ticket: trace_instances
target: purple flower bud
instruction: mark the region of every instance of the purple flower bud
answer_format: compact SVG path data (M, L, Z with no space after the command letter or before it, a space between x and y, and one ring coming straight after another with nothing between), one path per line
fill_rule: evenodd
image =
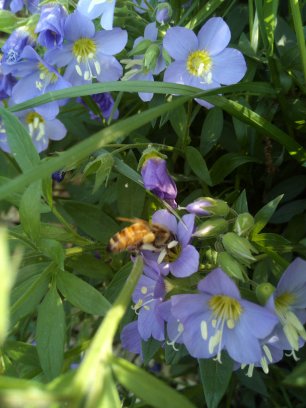
M156 21L162 25L166 24L170 19L172 14L172 10L170 5L167 3L163 3L157 6L156 17Z
M197 214L195 215L202 216L207 216L211 215L209 208L212 204L207 200L203 198L201 198L191 203L186 206L186 210L190 213Z
M21 54L24 49L27 45L34 45L34 39L30 35L27 29L20 27L12 32L12 33L2 47L3 56L2 59L2 63L9 64L7 65L12 65L18 62L21 58Z
M193 213L199 216L210 216L214 215L223 217L227 216L229 212L229 208L226 202L222 200L216 199L209 197L201 197L193 202L187 205L186 210L191 213Z
M58 171L57 171L51 174L53 175L51 176L53 180L59 183L64 180L65 175L66 173L64 171L60 170Z
M164 200L170 205L174 208L176 208L177 204L175 200L177 195L177 188L175 183L173 179L169 176L166 165L166 161L158 157L154 157L146 160L141 170L141 174L143 179L144 185L146 189L152 191L155 195Z
M43 6L41 11L40 18L36 27L35 32L39 34L38 39L38 43L45 47L49 49L62 45L64 36L64 25L67 15L67 11L60 5L48 4Z

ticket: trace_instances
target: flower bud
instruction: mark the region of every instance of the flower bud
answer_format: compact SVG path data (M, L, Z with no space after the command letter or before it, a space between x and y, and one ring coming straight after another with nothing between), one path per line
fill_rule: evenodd
M59 183L63 181L66 173L65 171L59 170L60 171L53 172L51 176L52 180L53 180Z
M201 238L209 238L216 237L221 234L222 234L228 230L228 222L222 218L213 218L211 219L206 221L200 224L197 228L193 235L193 236Z
M227 273L230 277L238 279L244 281L244 276L246 275L246 271L244 266L243 266L236 260L230 255L226 252L220 252L217 257L217 261L222 270Z
M250 266L250 264L256 260L252 255L251 251L256 253L257 251L246 238L240 237L233 232L228 232L223 236L222 241L224 247L226 251L236 259L246 266Z
M264 306L272 294L275 290L275 287L271 284L268 282L260 284L256 287L256 295L259 302Z
M229 212L229 208L226 202L222 200L216 199L209 197L201 197L186 206L186 210L191 213L193 213L199 216L209 216L214 215L218 216L223 217L227 216Z
M172 15L172 9L169 3L161 3L157 6L156 13L156 21L162 25L166 24L170 19Z
M233 230L240 236L247 236L251 229L253 228L254 224L254 219L252 215L248 213L242 213L244 214L239 214L236 219Z
M148 71L153 70L156 66L157 60L159 56L160 52L160 49L158 45L156 44L151 44L146 51L144 55L143 64L143 65Z

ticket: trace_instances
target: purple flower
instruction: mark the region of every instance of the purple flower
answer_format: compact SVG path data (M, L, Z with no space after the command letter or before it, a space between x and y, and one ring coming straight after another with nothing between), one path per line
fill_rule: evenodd
M35 33L39 33L37 41L41 45L49 49L59 46L63 43L64 33L64 25L67 15L67 13L64 7L58 4L51 4L53 3L42 6L40 17L35 30Z
M31 14L34 14L39 12L39 8L38 3L39 5L39 0L12 0L10 3L10 9L13 13L17 13L18 11L22 10L24 6L29 10Z
M107 31L100 31L95 34L95 27L93 23L90 19L76 11L67 17L64 28L64 35L65 43L61 46L47 51L45 56L47 61L60 67L68 66L63 77L74 85L89 84L95 77L99 82L116 81L122 76L122 67L113 55L122 51L126 44L127 40L127 32L119 28Z
M183 325L183 341L190 354L197 358L210 358L216 356L219 362L221 358L221 352L224 348L235 362L246 364L251 364L260 361L262 354L260 341L269 335L277 322L277 317L268 309L242 299L236 284L219 268L213 271L205 278L198 283L198 290L202 293L187 295L178 295L171 298L172 305L171 312Z
M155 22L147 25L144 32L144 37L139 37L135 40L134 45L134 49L142 40L149 40L153 43L149 45L145 55L139 55L135 56L133 60L125 60L129 66L130 65L132 69L125 74L124 79L131 80L154 81L153 75L157 75L164 70L166 66L162 53L162 46L154 43L157 40L158 30ZM138 96L145 102L150 101L153 97L153 93L138 92Z
M156 15L156 21L162 25L167 24L170 19L172 14L172 10L170 5L167 3L163 3L157 6Z
M268 301L267 306L272 310L274 310L279 318L279 323L274 330L273 334L279 338L276 347L285 350L291 350L294 357L296 352L306 342L306 332L303 325L306 321L306 262L300 258L296 258L288 267L283 274L277 286L275 291Z
M228 85L237 83L242 79L246 72L246 64L243 56L241 52L232 48L226 48L230 40L231 35L229 27L221 17L215 17L208 20L201 29L197 37L191 30L181 27L175 27L168 29L163 42L163 46L169 54L174 60L165 71L164 81L192 86L206 90L210 89L219 88L221 84ZM195 99L201 106L211 107L212 105L200 99Z
M168 228L173 235L173 240L164 248L162 250L158 256L157 261L163 267L163 275L170 271L175 276L181 278L189 276L198 271L199 261L199 254L195 247L189 244L194 228L194 220L195 216L192 214L184 215L178 223L175 216L170 213L166 210L159 210L152 215L152 222L155 223L160 224Z
M16 83L17 80L11 75L10 74L6 75L3 75L1 71L1 63L0 65L0 100L2 100L8 98L12 93L12 89Z
M141 173L145 188L153 193L160 198L168 203L172 207L176 209L177 205L175 200L177 195L177 189L175 183L168 173L165 160L159 157L151 157L146 160L141 170Z
M2 47L3 56L1 62L3 64L11 65L16 63L20 61L22 52L27 45L34 46L34 39L30 35L28 30L24 27L20 27L12 32L12 33L8 38Z
M202 216L207 216L211 215L209 209L212 205L213 204L204 198L201 198L191 203L186 206L186 210L190 213L197 214L195 215Z
M15 113L19 118L26 128L31 138L34 145L39 153L48 148L49 140L59 140L63 139L66 135L67 131L65 127L58 119L54 119L50 120L44 117L33 110L29 108L29 110L22 111ZM10 153L10 148L8 144L7 136L6 131L1 120L0 123L0 148L6 152Z
M111 30L113 27L114 12L116 0L79 0L77 7L78 11L85 16L93 20L94 19L101 16L101 26L106 30Z
M113 110L114 105L114 101L110 93L98 93L100 94L95 94L91 95L91 96L93 100L97 105L101 112L102 116L106 119L110 117ZM92 120L99 120L100 116L94 113L94 112L90 110L89 113ZM113 114L113 119L117 119L119 116L119 111L117 108ZM86 102L81 99L81 102L86 106Z
M141 355L142 353L142 343L141 345L142 340L138 331L138 325L137 321L133 321L125 326L122 331L120 337L122 345L124 348L133 353Z
M228 205L225 201L208 197L201 197L186 206L186 210L191 213L195 214L199 216L210 216L214 215L224 217L228 215L229 209Z
M17 83L12 90L12 99L14 103L20 103L48 92L66 88L72 86L67 81L63 79L55 69L41 58L32 47L26 46L21 55L23 60L13 65L3 64L3 70L6 74L10 73L19 78ZM59 107L67 102L64 100L60 101L54 101L34 108L41 115L50 120L56 117L59 112Z
M161 317L165 320L166 324L166 328L168 339L171 341L166 341L168 345L172 346L175 351L179 351L174 344L183 344L183 337L184 327L182 323L177 319L173 315L171 311L171 300L161 303L159 307L159 313Z

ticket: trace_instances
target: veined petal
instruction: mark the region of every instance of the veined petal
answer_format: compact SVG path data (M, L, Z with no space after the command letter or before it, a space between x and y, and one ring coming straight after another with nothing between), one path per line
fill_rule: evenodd
M92 20L98 17L102 14L102 6L104 6L104 3L100 3L96 2L98 4L93 5L94 1L84 0L79 0L77 6L77 10L83 15L91 19Z
M213 17L207 21L198 33L199 49L207 50L212 56L217 54L221 52L228 44L230 40L231 36L230 30L228 26L222 18L218 17ZM228 68L226 64L225 69Z
M216 268L211 272L202 280L198 283L198 288L200 291L214 295L221 294L237 299L241 299L240 293L236 285L229 277L225 272L223 272L221 268Z
M182 61L186 61L189 53L197 49L198 49L198 41L196 35L190 30L186 28L180 27L173 27L168 29L165 36L163 41L163 45L166 50L169 54L174 60Z
M199 266L199 254L195 247L191 245L187 245L187 246L182 248L181 252L177 260L169 264L169 267L172 274L177 277L187 277L191 275L197 271Z
M93 22L87 17L83 15L76 10L76 11L68 15L65 22L64 31L66 40L74 41L80 38L92 38L95 33L95 28Z
M306 281L306 261L298 257L290 264L283 274L277 286L276 292L276 296L277 296L285 292L294 292L298 288L305 285Z
M115 28L112 30L102 31L98 32L94 38L96 42L97 48L97 52L107 55L114 55L122 51L125 46L127 42L127 31L120 28Z
M186 69L186 65L185 61L174 61L169 65L165 71L164 76L164 82L170 82L192 86L193 81L193 77L190 75Z
M33 109L47 120L53 120L59 113L59 105L57 101L53 101L39 106L37 106Z
M161 341L165 339L164 330L164 321L157 311L157 305L162 301L156 299L146 306L142 307L139 313L138 320L138 330L140 335L143 340L148 340L151 336L155 339Z
M167 211L168 210L159 210L154 213L152 217L152 221L153 223L157 223L166 226L175 236L177 232L177 222L175 216Z
M179 221L178 226L177 234L178 240L182 246L186 246L189 242L191 238L194 229L194 225L195 215L193 214L188 214L183 216L181 221Z
M149 72L148 74L140 73L136 74L129 79L131 80L135 80L150 81L154 81L154 79L152 73ZM150 101L153 97L154 94L152 93L139 92L138 94L142 101L146 102Z
M102 12L101 21L100 21L102 28L104 28L106 30L112 30L113 26L114 13L115 5L115 0L110 3L104 4L102 5L104 6Z
M244 76L247 70L246 62L241 52L235 49L227 48L217 55L213 57L213 64L212 75L214 80L220 83L225 85L229 85L234 84L240 81Z
M63 67L69 64L74 58L72 51L73 44L72 46L71 42L70 44L64 44L60 47L48 50L45 55L45 59L49 64L53 64L59 67Z
M217 354L218 349L216 347L213 353L209 353L209 343L208 339L213 335L213 332L210 324L206 324L210 318L210 313L210 312L193 315L187 320L184 323L183 342L192 357L199 358L210 358ZM206 332L200 329L205 325ZM188 303L184 305L188 310Z

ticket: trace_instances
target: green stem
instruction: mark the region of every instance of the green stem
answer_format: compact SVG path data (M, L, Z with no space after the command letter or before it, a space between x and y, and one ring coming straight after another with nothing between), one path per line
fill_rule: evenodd
M304 78L306 82L306 51L305 40L304 36L302 19L300 9L299 1L297 0L290 0L290 5L292 13L294 28L296 33L297 41L300 52L301 59L303 70Z

